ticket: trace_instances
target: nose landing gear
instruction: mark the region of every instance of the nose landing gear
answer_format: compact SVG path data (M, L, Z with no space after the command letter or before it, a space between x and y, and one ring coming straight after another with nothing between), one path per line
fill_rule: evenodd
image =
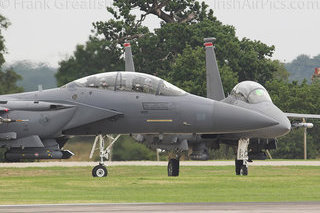
M235 169L236 175L240 175L247 176L248 174L248 161L249 159L248 154L248 150L249 140L251 140L247 138L245 139L240 139L238 142L237 159L236 157L235 164Z
M95 147L99 141L100 164L99 162L99 165L95 166L92 171L92 176L95 177L105 177L109 174L108 173L107 169L104 163L104 159L110 160L109 159L111 155L111 148L114 143L118 140L121 135L117 135L114 139L111 135L108 135L104 137L102 135L98 135L95 139L90 155L90 160L93 156L93 154L96 148ZM106 149L105 146L105 138L112 140L108 147Z
M109 174L108 173L106 166L102 165L103 164L98 164L100 165L95 166L92 171L92 176L95 177L105 177Z

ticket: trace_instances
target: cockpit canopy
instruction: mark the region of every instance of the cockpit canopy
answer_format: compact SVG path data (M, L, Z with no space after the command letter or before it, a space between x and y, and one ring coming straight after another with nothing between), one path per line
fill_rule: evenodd
M231 92L231 95L235 97L237 99L239 99L248 103L254 104L264 102L272 102L272 101L266 89L260 84L256 82L250 81L243 81L236 85Z
M148 74L132 72L106 72L85 77L74 81L66 85L66 87L73 86L85 87L101 89L117 91L135 92L166 96L178 96L186 94L186 92L167 82L157 77Z

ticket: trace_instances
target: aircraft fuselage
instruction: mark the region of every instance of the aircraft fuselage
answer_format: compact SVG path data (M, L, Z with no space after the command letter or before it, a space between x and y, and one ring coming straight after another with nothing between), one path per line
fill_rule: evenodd
M8 108L9 112L3 112L3 117L7 117L13 119L24 119L29 121L11 123L0 125L0 133L16 132L18 138L25 137L32 135L38 135L42 138L48 138L57 137L61 135L82 135L142 133L146 134L173 133L203 133L218 134L232 132L241 132L271 126L277 124L274 120L255 112L238 107L189 94L178 96L165 96L132 92L103 90L95 88L73 87L61 87L61 88L32 92L0 96L1 100L5 100L0 105L3 108ZM18 104L29 104L31 109L14 109ZM41 104L45 105L43 109L38 107ZM48 102L49 104L48 108L45 107Z

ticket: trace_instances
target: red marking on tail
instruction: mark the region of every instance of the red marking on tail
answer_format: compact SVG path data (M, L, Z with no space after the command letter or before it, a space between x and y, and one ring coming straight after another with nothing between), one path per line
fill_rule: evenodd
M206 47L213 46L213 43L211 42L206 42L208 43L204 43L205 48Z

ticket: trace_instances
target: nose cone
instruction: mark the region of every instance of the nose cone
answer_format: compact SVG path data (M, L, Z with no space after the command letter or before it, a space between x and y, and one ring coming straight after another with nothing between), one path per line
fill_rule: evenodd
M262 103L256 106L256 107L259 112L271 118L272 118L278 122L278 125L272 126L262 133L263 132L259 132L261 133L263 137L274 138L283 136L290 132L291 128L291 124L289 120L285 114L276 106L272 103Z
M278 137L285 135L289 133L291 129L291 124L288 118L283 114L283 116L281 116L278 120L279 124L276 126L279 130L279 135Z
M233 105L220 102L214 102L213 122L214 128L217 133L232 133L252 131L276 125L280 124L274 119L257 112L243 108L239 107Z
M276 113L274 109L273 116L273 118L278 121L279 124L275 126L270 127L267 132L268 132L268 135L272 137L280 137L285 135L289 133L291 129L291 124L289 120L285 114L281 111L279 110L278 109ZM277 117L274 116L277 115Z

